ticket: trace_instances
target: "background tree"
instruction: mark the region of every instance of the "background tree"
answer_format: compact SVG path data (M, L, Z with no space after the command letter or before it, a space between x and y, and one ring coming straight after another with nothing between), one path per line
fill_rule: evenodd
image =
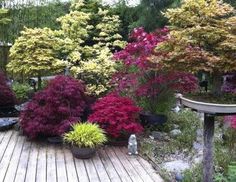
M235 9L236 7L236 1L234 0L224 0L224 2L231 4Z
M38 76L38 88L41 89L41 76L46 75L53 73L62 71L66 64L62 59L64 53L63 50L64 46L69 42L69 39L60 39L60 32L55 32L48 28L42 28L44 29L36 28L32 29L26 28L21 32L21 36L16 40L14 45L10 50L10 58L11 60L9 64L7 65L8 71L18 74L22 74L28 76Z
M222 74L236 71L236 54L235 56L236 48L235 44L236 40L236 19L234 7L217 0L206 1L208 0L185 0L180 8L173 9L169 9L165 14L171 25L171 31L168 40L158 46L157 48L163 56L154 57L153 61L157 63L161 63L170 69L180 70L192 72L204 71L210 73L213 78L213 93L220 94L222 82Z
M121 26L120 33L122 36L126 41L129 39L129 35L133 28L136 28L136 23L134 22L137 22L139 18L139 13L141 10L140 6L128 6L125 0L120 0L119 2L115 4L116 5L112 7L108 10L118 16L121 21Z
M9 2L9 0L3 0L0 2L0 6L8 8L8 16L11 20L11 22L7 24L0 25L0 40L3 41L13 43L15 39L19 36L21 31L23 30L24 26L31 28L36 28L34 27L41 28L48 27L52 29L60 29L60 24L55 20L59 17L69 12L70 2L63 2L60 0L33 0L35 1L27 0L16 0ZM0 15L1 18L1 12Z
M1 8L0 11L0 25L4 24L4 25L9 23L11 20L7 17L8 15L8 10L6 9Z
M108 82L111 76L115 70L114 66L116 66L112 60L112 53L116 50L121 48L126 43L122 40L122 36L119 34L120 28L120 21L118 16L113 14L107 10L107 6L104 6L99 3L99 1L93 0L89 0L87 1L76 1L76 3L71 5L71 11L64 16L59 18L58 20L61 24L62 30L65 36L71 39L75 46L66 59L69 61L72 73L77 77L85 81L86 85L88 86L88 90L90 94L99 95L104 93L108 90L109 86Z
M164 11L168 8L172 7L176 7L179 5L180 1L181 0L141 0L141 4L136 7L138 11L138 18L130 27L134 28L139 27L141 26L145 28L146 31L150 32L155 30L155 29L164 27L167 23L167 18L163 16L162 11Z

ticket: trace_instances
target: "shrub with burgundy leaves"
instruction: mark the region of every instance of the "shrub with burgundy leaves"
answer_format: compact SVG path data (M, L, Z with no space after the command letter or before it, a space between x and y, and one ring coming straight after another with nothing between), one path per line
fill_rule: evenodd
M236 94L236 73L228 75L225 75L226 79L223 84L221 89L222 89L223 92Z
M11 89L7 84L7 80L3 72L0 71L0 107L13 107L16 103L16 98L12 90Z
M36 94L26 107L26 110L21 113L20 118L20 124L23 129L24 133L31 138L34 138L40 135L47 136L58 136L62 134L74 123L78 122L81 118L86 107L86 102L85 87L80 81L68 76L57 76L55 79L51 80L46 88Z
M167 69L163 69L163 65L159 64L153 64L152 60L152 56L157 56L161 53L155 51L155 46L168 39L168 34L169 30L167 28L159 29L152 33L146 33L142 27L134 29L130 36L130 41L124 49L114 54L114 58L121 63L121 71L113 75L111 83L114 87L116 92L122 95L125 95L135 99L139 105L140 105L145 109L143 110L149 111L153 113L157 112L157 106L162 99L162 102L170 102L162 98L166 98L169 99L170 94L176 91L184 93L189 92L195 91L198 86L198 82L197 78L193 75L189 73L169 71Z
M88 120L93 123L96 123L107 132L108 136L116 138L123 137L130 134L134 133L138 133L142 131L143 129L139 122L138 123L138 119L140 108L136 106L132 100L126 97L122 97L117 95L113 93L110 94L100 99L96 102L92 108L93 112L94 113L90 115Z

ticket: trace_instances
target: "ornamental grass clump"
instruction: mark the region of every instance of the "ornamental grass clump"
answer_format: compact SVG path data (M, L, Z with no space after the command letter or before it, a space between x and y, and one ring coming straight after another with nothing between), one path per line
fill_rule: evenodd
M81 148L94 148L106 142L107 140L104 130L100 128L97 124L85 123L78 123L73 125L72 126L72 131L68 132L69 133L64 134L63 138L65 142L70 143L68 144L74 145Z
M86 102L85 87L80 81L75 79L71 77L63 76L57 76L55 79L51 80L45 90L40 91L36 93L32 100L28 104L25 111L22 112L20 116L20 124L25 134L30 137L33 138L43 135L44 136L60 136L66 131L70 128L71 124L75 123L80 121L86 107Z
M123 138L133 133L137 133L142 132L143 128L139 122L138 119L140 110L141 110L139 107L135 106L134 102L130 99L126 97L122 97L112 93L102 98L96 102L92 108L93 113L90 115L88 120L93 123L97 123L100 127L104 129L109 137L116 138Z

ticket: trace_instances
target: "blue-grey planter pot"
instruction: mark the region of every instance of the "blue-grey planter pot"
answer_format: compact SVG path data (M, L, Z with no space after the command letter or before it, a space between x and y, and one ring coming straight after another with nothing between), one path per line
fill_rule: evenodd
M164 124L167 120L167 116L166 116L162 114L154 114L144 113L140 113L140 117L141 123L143 126L150 125L157 125Z

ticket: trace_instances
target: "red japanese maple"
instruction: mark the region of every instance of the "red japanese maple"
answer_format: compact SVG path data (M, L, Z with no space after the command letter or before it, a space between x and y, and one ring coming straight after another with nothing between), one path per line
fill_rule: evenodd
M20 124L25 134L32 138L34 138L40 135L49 136L58 136L64 133L69 128L71 124L80 121L81 116L82 116L86 106L86 102L85 87L80 81L75 79L71 77L63 76L58 76L51 81L50 81L46 89L41 91L37 93L32 100L28 104L25 111L22 112L20 116Z
M122 137L129 134L142 132L140 131L144 130L138 121L138 119L140 108L136 106L132 100L126 97L122 97L112 93L100 99L96 102L92 108L93 112L94 113L90 115L88 121L94 123L98 123L102 129L103 128L106 131L108 135L115 138Z
M114 54L114 58L123 64L121 71L114 75L111 83L114 85L116 91L119 93L125 94L134 98L141 97L149 98L150 102L156 103L154 105L158 102L158 97L162 94L170 91L187 92L195 91L198 86L197 78L193 75L189 73L177 72L170 72L162 68L162 65L153 64L150 60L153 55L159 56L155 51L155 47L160 43L168 39L168 29L166 28L160 29L153 33L149 33L145 32L143 28L137 28L132 32L130 37L131 41L124 49Z
M0 107L11 107L15 105L16 103L16 98L13 92L9 86L7 85L7 81L6 77L3 72L0 71Z

